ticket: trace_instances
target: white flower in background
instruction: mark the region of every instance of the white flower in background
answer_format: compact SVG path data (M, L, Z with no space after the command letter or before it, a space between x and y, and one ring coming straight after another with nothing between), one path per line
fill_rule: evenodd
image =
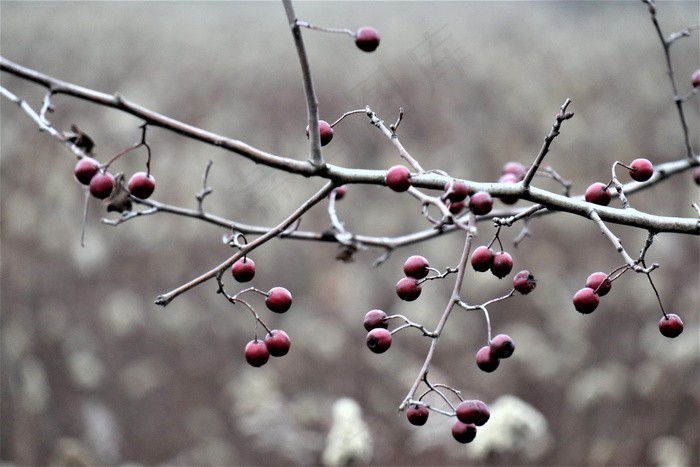
M552 439L545 416L531 405L512 395L503 395L489 405L491 416L488 422L483 427L479 427L476 440L470 446L470 454L476 458L483 459L492 454L507 453L521 456L531 461L539 458L548 450L552 443Z
M325 466L343 466L365 464L371 460L373 447L369 428L363 420L361 408L355 400L348 398L342 398L335 401L332 411L332 425L326 441L326 446L323 453L322 460Z

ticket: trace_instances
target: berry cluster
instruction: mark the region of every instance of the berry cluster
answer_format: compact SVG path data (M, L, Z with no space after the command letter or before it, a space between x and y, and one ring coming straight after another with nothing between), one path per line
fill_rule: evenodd
M654 173L654 169L653 165L648 159L638 158L628 165L618 162L613 163L613 177L609 183L605 184L600 182L596 182L590 185L585 192L584 197L585 201L602 206L606 206L612 201L612 194L609 188L612 185L618 185L616 177L614 174L614 169L616 165L620 165L628 169L629 175L632 180L639 182L644 182L649 180ZM619 185L620 192L622 187Z
M74 171L75 177L80 183L89 187L89 191L92 196L99 199L106 199L111 195L115 187L115 177L103 167L101 167L98 161L90 157L84 157L77 162ZM155 189L155 179L150 173L140 171L133 174L128 182L127 187L130 193L134 196L141 199L147 199L152 195Z

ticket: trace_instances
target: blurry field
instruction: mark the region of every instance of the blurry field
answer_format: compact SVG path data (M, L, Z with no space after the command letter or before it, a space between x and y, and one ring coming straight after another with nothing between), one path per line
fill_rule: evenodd
M661 311L646 278L629 273L619 279L593 315L576 314L570 300L591 272L614 270L623 260L592 223L560 214L530 221L533 236L512 249L522 224L501 233L518 269L530 269L540 281L534 293L490 307L494 332L511 334L518 351L493 374L481 373L473 358L487 338L482 314L455 313L439 347L429 376L461 390L466 398L525 402L535 409L517 433L493 422L466 448L451 440L449 419L433 414L425 427L415 428L395 412L421 366L429 342L412 329L397 334L388 353L377 356L365 349L362 318L369 309L382 308L434 327L449 296L447 284L428 284L418 302L399 302L393 290L406 256L422 253L438 269L457 264L463 238L455 234L397 251L380 268L371 267L381 251L360 251L348 265L334 260L337 246L276 239L251 255L258 267L253 285L265 290L278 285L291 289L295 304L286 315L272 316L258 303L266 323L289 332L292 352L256 370L244 363L243 348L253 335L253 321L246 308L229 305L209 282L180 297L163 310L153 299L215 266L232 254L221 241L224 229L164 214L136 219L115 228L100 223L105 209L91 201L85 247L80 247L83 192L71 176L75 159L15 106L1 100L2 381L0 461L12 465L76 464L133 465L319 465L338 398L351 397L360 404L365 425L356 435L371 450L370 465L698 465L700 393L700 254L697 238L659 235L646 259L662 265L653 277L667 311L681 314L686 326L679 339L665 339L656 330ZM464 2L298 2L297 17L314 24L355 29L369 24L381 31L382 43L374 54L361 53L347 36L304 30L323 120L334 121L345 112L369 105L389 122L402 106L406 112L398 132L402 143L423 166L478 181L495 181L506 161L532 162L565 99L576 116L565 123L546 160L581 194L592 181L608 181L612 162L644 157L657 164L684 156L683 139L658 37L642 2ZM298 61L281 2L32 2L0 2L1 56L60 79L124 97L181 121L242 140L264 151L304 160L307 156L306 114ZM213 160L206 210L240 222L273 226L318 189L322 183L265 169L235 155L156 129L149 129L157 200L194 209L206 161ZM428 228L414 199L374 187L352 186L337 209L348 230L359 234L396 236ZM95 139L101 162L138 140L140 120L64 96L54 97L53 125L65 131L73 122ZM383 169L400 162L394 147L360 114L341 122L323 156L340 166ZM632 207L655 214L690 217L699 192L688 173L632 197ZM666 35L698 22L698 2L661 2L656 9ZM688 93L691 73L700 67L697 32L672 46L680 89ZM464 298L474 305L509 291L510 281L469 273ZM45 91L3 73L1 85L38 107ZM633 257L642 247L646 233L611 225ZM331 225L323 204L303 219L303 229L321 231ZM115 168L128 174L144 168L145 153L141 150L120 159ZM698 98L686 107L694 148L698 149ZM476 244L488 243L495 229L482 223ZM536 186L559 190L550 180L536 179ZM510 418L529 413L516 404Z

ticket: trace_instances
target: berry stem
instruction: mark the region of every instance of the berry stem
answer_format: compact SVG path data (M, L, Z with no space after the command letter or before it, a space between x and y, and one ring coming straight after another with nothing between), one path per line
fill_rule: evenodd
M340 33L350 35L352 38L356 37L356 32L346 28L334 28L330 27L316 26L304 21L296 20L296 24L300 27L304 27L313 30L332 33Z
M407 161L416 172L422 173L424 170L421 166L406 150L400 142L395 133L385 126L384 121L382 120L367 106L365 110L366 114L370 119L370 123L371 123L382 131L391 141L397 149L401 157Z

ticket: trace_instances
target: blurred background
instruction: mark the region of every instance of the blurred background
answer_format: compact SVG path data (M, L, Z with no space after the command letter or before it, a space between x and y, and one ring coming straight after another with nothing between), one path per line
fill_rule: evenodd
M593 271L611 271L623 261L593 223L559 213L530 221L532 236L513 248L521 224L500 233L518 269L529 269L539 280L536 291L489 307L494 333L509 333L518 350L491 375L478 371L473 358L487 337L482 313L454 313L431 366L431 382L447 384L492 406L492 418L470 446L458 445L450 435L451 420L434 412L425 427L413 427L396 411L421 367L429 342L414 330L401 331L386 354L374 355L364 345L363 314L377 307L434 328L449 296L449 280L430 282L417 302L401 302L393 291L406 257L422 254L438 269L456 265L464 237L456 233L396 251L380 268L371 266L382 251L360 251L351 264L335 260L337 245L275 239L254 252L256 288L287 287L295 295L292 310L272 317L260 302L250 299L269 326L286 330L292 341L291 353L256 370L245 363L243 349L254 333L254 321L246 308L229 304L208 282L160 308L154 298L211 269L233 253L220 239L230 231L195 220L164 214L134 219L115 228L99 221L119 216L90 199L85 246L79 246L84 193L73 177L74 157L6 99L1 100L2 353L0 459L4 465L317 465L325 462L388 465L699 465L700 256L697 237L659 234L646 258L662 266L653 276L666 311L681 315L686 331L676 339L663 338L656 327L662 313L646 277L628 273L621 277L591 316L576 313L570 299ZM298 2L297 17L313 24L354 29L369 25L379 29L383 42L372 55L359 51L349 36L304 30L323 120L334 121L345 112L369 105L389 122L404 108L399 135L404 146L424 166L476 181L495 181L506 161L532 162L566 97L575 116L565 123L546 160L581 194L591 182L609 180L612 161L646 157L656 164L684 157L683 139L660 43L642 2ZM59 79L126 98L181 121L242 140L264 151L305 160L308 153L306 114L298 61L281 2L44 2L0 2L2 56ZM320 187L320 182L260 167L231 153L151 127L152 171L159 183L153 199L194 209L207 161L213 161L205 210L236 221L264 226L276 224ZM428 228L413 197L375 187L351 186L337 211L350 232L393 237ZM102 162L140 139L139 119L64 96L55 96L52 124L63 131L75 123L95 140L97 158ZM324 153L328 162L348 167L384 169L401 161L395 149L361 114L341 121ZM632 207L659 215L693 217L699 191L688 172L631 197ZM475 305L510 291L510 280L469 272L463 292L464 300ZM698 2L659 2L657 15L666 35L698 22ZM697 32L671 48L682 94L690 91L690 74L700 67ZM39 109L45 90L2 73L2 85ZM642 248L646 232L610 225L633 257ZM303 218L302 229L320 231L330 226L325 202ZM121 158L112 168L128 175L145 167L144 149ZM694 147L698 149L698 98L685 106ZM476 245L490 242L495 228L480 223ZM560 191L551 180L537 178L536 186ZM230 293L242 287L225 275Z

